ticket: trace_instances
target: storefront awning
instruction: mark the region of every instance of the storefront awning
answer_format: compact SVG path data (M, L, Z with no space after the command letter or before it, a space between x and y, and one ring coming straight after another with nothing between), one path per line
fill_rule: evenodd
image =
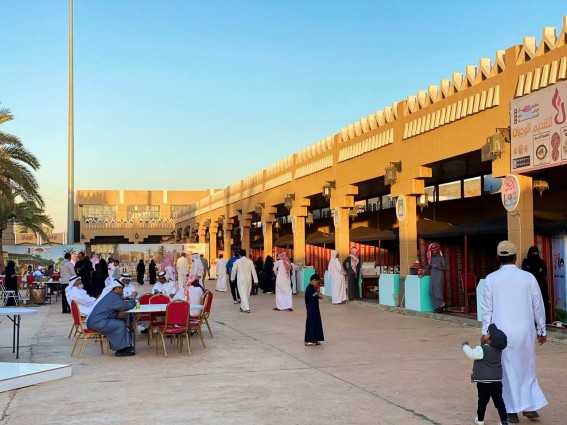
M287 234L279 237L274 241L273 245L277 247L293 247L293 234Z
M324 232L317 231L308 235L307 236L305 242L307 244L313 245L328 244L334 244L335 242L335 235L333 234L324 233Z
M381 229L362 226L355 228L350 230L350 240L353 242L360 243L380 241L389 241L397 239L396 234L391 230L381 230Z

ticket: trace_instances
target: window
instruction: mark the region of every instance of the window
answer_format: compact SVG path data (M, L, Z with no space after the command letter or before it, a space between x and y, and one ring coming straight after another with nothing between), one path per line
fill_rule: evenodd
M457 199L461 199L461 180L452 182L439 185L439 201L443 201Z
M369 211L378 211L380 207L380 198L378 197L374 198L369 198L367 201L367 207Z
M381 199L381 205L382 209L387 209L394 208L396 203L395 200L392 199L391 195L383 195Z
M464 198L480 196L481 194L481 178L479 177L473 177L475 178L466 179L462 182L464 182Z
M160 219L160 205L128 205L126 209L127 215L127 219L139 220L143 220Z
M82 205L82 216L81 218L85 221L102 221L116 219L116 205ZM81 208L78 209L81 210Z
M170 208L170 218L176 218L181 211L188 208L190 206L186 205L171 205Z

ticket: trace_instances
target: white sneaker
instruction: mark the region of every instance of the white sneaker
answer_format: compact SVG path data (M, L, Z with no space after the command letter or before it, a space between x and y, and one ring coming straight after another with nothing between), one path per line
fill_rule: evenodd
M474 423L478 425L484 425L484 421L480 421L479 422L478 417L476 417Z

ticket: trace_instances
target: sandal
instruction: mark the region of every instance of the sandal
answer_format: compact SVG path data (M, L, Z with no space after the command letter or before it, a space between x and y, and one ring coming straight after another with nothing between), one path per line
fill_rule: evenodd
M315 342L314 345L319 346L322 344L319 342Z
M281 310L276 307L271 310L275 311L279 311Z
M305 344L303 345L308 346L314 346L317 344L313 342L305 342Z

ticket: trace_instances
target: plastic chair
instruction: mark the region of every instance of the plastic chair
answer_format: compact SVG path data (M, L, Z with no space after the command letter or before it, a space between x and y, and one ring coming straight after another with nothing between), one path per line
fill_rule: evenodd
M73 357L75 351L79 342L79 339L83 341L80 349L78 355L78 359L80 359L85 345L87 340L92 340L100 343L101 354L104 354L102 341L106 339L109 355L111 354L110 342L106 336L98 332L89 329L85 327L81 318L79 307L76 301L72 301L71 306L71 310L73 321L74 326L77 331L77 335L75 343L72 351L70 356Z
M7 290L4 285L5 281L5 277L4 279L3 277L0 283L0 288L2 292L3 296L3 303L5 307L7 303L7 302L10 298L15 300L16 306L19 305L20 300L19 299L19 295L17 290Z
M157 312L159 313L150 313L150 322L148 328L148 345L151 345L153 330L160 326L163 326L165 322L165 313ZM168 295L160 294L150 296L148 304L169 304L171 300Z
M464 299L464 312L469 314L469 298L473 296L476 300L476 276L471 273L466 273L461 276L461 285L463 293Z
M182 300L176 300L168 304L166 310L165 322L160 326L156 328L160 337L164 351L164 356L168 358L165 343L165 335L169 335L176 338L179 342L180 352L182 352L183 336L185 337L187 344L188 355L190 355L190 344L188 335L189 327L189 303ZM156 341L156 356L159 351L159 345Z

